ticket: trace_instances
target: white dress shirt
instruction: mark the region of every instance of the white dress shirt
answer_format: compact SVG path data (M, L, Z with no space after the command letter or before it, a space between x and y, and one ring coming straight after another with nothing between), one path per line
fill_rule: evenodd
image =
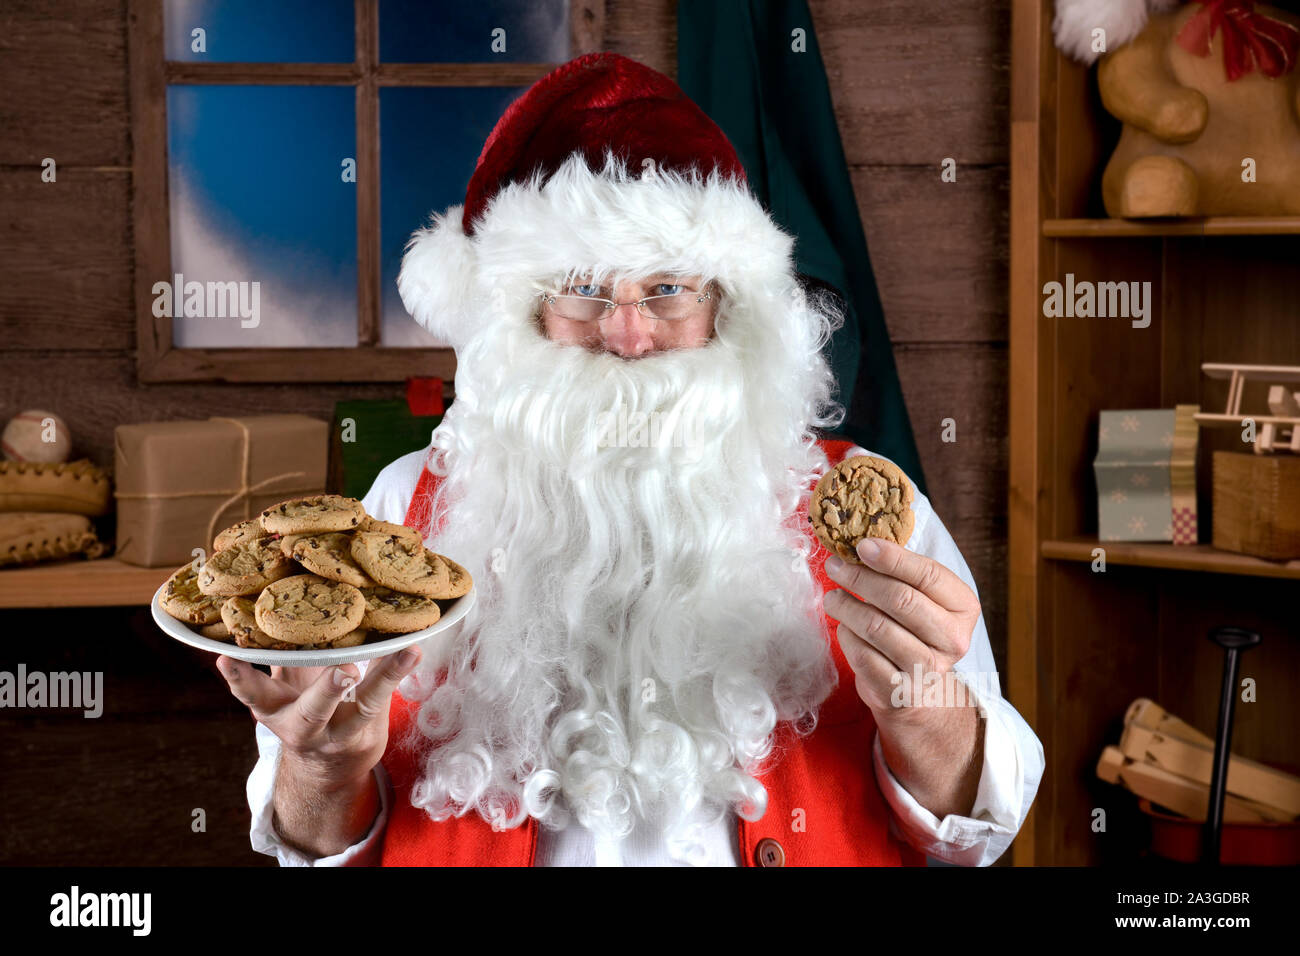
M878 785L893 815L891 827L914 848L946 863L970 866L989 866L1005 851L1022 825L1038 787L1045 764L1042 744L1018 712L1000 695L976 693L987 714L984 737L984 761L976 799L970 816L949 814L941 820L911 797L885 763L878 730L873 744L873 763ZM256 724L259 759L248 779L247 794L252 815L251 842L254 850L276 857L283 866L376 866L395 791L381 762L375 769L382 807L372 829L358 844L330 857L314 858L283 844L272 827L272 793L281 742L267 727ZM669 857L661 837L638 829L621 842L605 843L575 821L562 831L539 828L536 866L629 866L682 865ZM426 459L423 450L403 456L383 469L362 502L367 513L382 521L402 523ZM907 548L941 562L975 591L976 585L954 541L924 495L917 491L914 500L915 526ZM982 614L976 625L967 654L953 666L957 672L982 677L969 683L972 690L989 689L996 667ZM707 865L738 866L740 857L736 817L732 814L707 833ZM856 447L847 454L872 454Z

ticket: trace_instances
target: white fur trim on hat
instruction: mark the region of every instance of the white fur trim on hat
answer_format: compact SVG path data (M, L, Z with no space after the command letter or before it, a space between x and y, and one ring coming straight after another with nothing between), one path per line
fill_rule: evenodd
M544 183L539 173L524 181L509 183L494 196L468 238L461 229L462 206L453 207L410 239L398 282L403 304L420 324L444 342L457 346L504 303L522 308L540 284L579 272L636 276L662 272L704 276L735 287L767 287L793 274L793 238L779 228L744 184L716 173L629 170L608 151L603 170L595 171L575 152Z
M414 233L407 245L398 279L398 289L404 306L417 322L441 341L454 345L465 307L471 301L475 277L473 240L466 236L462 228L463 206L458 205L435 217L429 226Z
M1068 56L1081 63L1092 64L1101 54L1093 50L1093 31L1099 28L1104 30L1106 51L1113 51L1135 39L1145 27L1152 12L1165 12L1179 5L1182 0L1056 0L1053 32L1057 47Z

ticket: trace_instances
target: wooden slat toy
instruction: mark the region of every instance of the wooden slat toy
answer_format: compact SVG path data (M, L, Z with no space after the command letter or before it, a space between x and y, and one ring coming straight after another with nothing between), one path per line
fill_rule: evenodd
M1210 378L1230 380L1224 413L1196 413L1195 418L1199 424L1214 427L1241 427L1246 419L1251 419L1257 427L1253 448L1256 455L1283 451L1300 452L1300 391L1293 391L1292 387L1300 383L1300 366L1273 366L1226 363L1204 363L1201 370ZM1269 414L1263 415L1241 414L1242 395L1247 381L1264 381L1270 383L1268 398Z
M1208 787L1211 783L1214 752L1214 745L1196 744L1134 723L1126 725L1119 747L1127 758L1163 769ZM1262 764L1233 755L1230 759L1226 785L1228 793L1274 807L1288 819L1300 816L1300 779Z
M1209 788L1152 765L1125 759L1118 747L1107 746L1098 765L1098 775L1101 779L1117 783L1133 793L1190 819L1202 822L1206 819L1209 799ZM1272 807L1228 794L1224 803L1224 822L1285 822L1292 818Z
M1095 769L1099 778L1115 784L1192 819L1204 820L1207 812L1215 741L1148 698L1138 698L1127 708L1120 746L1106 746ZM1300 778L1269 766L1237 756L1230 756L1224 819L1229 822L1273 821L1288 822L1300 818Z

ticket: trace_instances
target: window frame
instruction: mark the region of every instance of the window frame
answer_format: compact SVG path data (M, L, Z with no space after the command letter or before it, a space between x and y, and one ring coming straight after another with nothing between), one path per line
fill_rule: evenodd
M379 169L379 89L386 87L484 86L528 86L558 66L552 63L379 63L378 0L354 0L355 50L353 63L198 63L165 60L163 0L129 0L128 30L131 101L135 304L137 316L137 377L141 383L190 382L395 382L415 376L437 376L450 384L456 371L453 349L385 347L379 344L382 319L381 302L380 179L364 172ZM172 279L168 182L166 90L172 84L326 85L355 87L357 186L357 346L321 348L180 348L173 344L173 318L153 316L153 284ZM569 0L571 58L603 48L605 0Z

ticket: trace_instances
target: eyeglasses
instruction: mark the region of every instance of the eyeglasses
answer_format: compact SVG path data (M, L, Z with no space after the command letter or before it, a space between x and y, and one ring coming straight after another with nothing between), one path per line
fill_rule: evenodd
M679 321L697 316L704 311L703 304L712 299L712 293L689 290L681 293L646 297L635 302L619 303L603 298L567 294L539 293L539 297L558 317L572 321L595 321L605 318L622 304L633 304L645 317L667 321Z

